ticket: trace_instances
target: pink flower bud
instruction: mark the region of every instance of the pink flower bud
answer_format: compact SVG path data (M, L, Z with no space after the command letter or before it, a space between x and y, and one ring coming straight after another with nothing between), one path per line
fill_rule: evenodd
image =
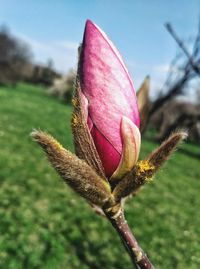
M90 131L107 176L110 177L116 169L120 170L118 166L126 167L121 164L129 159L132 165L128 165L129 168L134 165L138 157L140 146L140 133L138 129L140 122L136 96L133 84L127 69L121 56L115 47L102 30L92 22L88 20L86 24L80 59L80 63L79 74L85 113ZM130 145L135 145L133 149L125 150L129 155L123 154L123 149L127 140ZM131 139L124 139L123 133L127 131L127 136L131 135ZM122 118L129 120L131 123L122 124ZM131 153L135 155L130 157ZM127 159L122 160L122 157Z

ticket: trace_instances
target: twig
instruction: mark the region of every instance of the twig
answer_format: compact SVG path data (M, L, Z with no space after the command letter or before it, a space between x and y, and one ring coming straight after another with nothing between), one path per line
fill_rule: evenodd
M135 267L135 268L140 269L154 269L154 267L149 260L147 256L141 248L132 233L129 227L122 211L121 211L119 215L115 218L113 218L107 214L106 215L112 225L118 233L123 242L123 243L129 254L132 260Z
M193 68L196 73L200 74L200 67L195 61L184 44L178 36L174 30L170 23L166 23L165 25L167 30L168 30L168 31L172 36L175 40L179 46L183 51L187 57L189 61L189 62Z

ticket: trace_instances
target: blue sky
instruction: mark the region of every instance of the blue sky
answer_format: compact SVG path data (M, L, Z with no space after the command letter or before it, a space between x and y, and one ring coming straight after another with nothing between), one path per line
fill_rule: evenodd
M77 59L77 46L81 42L86 19L88 18L92 20L104 30L117 47L124 58L133 79L137 89L145 75L150 74L152 79L152 86L155 90L161 86L166 74L169 64L177 49L174 41L166 30L163 25L166 22L170 21L181 37L186 38L195 34L197 28L198 16L200 13L200 0L176 0L172 1L158 0L120 0L76 0L78 1L58 0L0 0L0 25L7 25L10 29L11 33L22 38L31 45L36 61L47 62L47 58L52 58L58 70L65 72L71 67L75 67Z

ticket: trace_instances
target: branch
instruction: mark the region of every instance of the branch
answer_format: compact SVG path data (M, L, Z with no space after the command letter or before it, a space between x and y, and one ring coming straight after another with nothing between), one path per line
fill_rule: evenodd
M171 89L167 94L160 98L155 101L152 106L149 113L149 117L151 117L159 108L163 106L163 104L171 99L180 92L183 86L187 81L188 78L190 74L189 71L187 71L183 78L182 78L173 85Z
M174 30L170 23L166 23L165 25L167 30L168 30L168 31L172 36L175 40L179 46L185 54L187 57L194 71L198 74L200 74L200 67L195 61L193 58L193 57L188 50L184 44L178 36Z
M141 248L132 233L129 227L122 211L120 211L120 213L116 218L112 218L109 214L105 213L112 225L118 233L133 262L135 268L140 269L154 269L154 267L149 260L147 256Z

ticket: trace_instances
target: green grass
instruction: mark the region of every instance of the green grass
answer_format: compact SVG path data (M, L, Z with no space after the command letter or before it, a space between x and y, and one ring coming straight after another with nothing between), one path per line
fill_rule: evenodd
M0 87L0 269L34 269L38 268L51 269L90 269L127 269L132 268L129 258L115 233L108 222L98 216L94 215L87 204L63 183L50 165L41 150L31 139L29 135L33 128L39 128L48 131L69 149L73 150L72 140L70 128L70 119L71 109L46 94L45 89L24 84L20 84L16 89ZM146 186L134 199L127 201L126 208L126 215L129 223L142 247L146 250L152 261L157 269L196 269L200 268L200 181L199 177L200 165L199 160L177 151L167 164L157 175L153 183ZM142 156L150 152L156 145L151 142L143 141ZM192 150L197 153L199 149L192 145L184 145L184 149Z

